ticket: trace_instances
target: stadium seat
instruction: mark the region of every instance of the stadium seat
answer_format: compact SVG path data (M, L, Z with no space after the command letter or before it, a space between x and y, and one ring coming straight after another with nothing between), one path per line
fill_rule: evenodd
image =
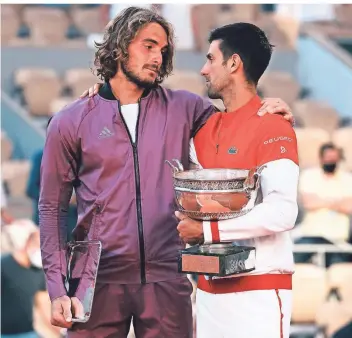
M174 71L173 75L172 75L165 79L164 84L165 87L173 90L182 89L192 92L201 96L205 95L205 85L204 81L201 76L194 72L190 71L183 71L177 70L179 71Z
M75 100L75 98L69 97L59 97L61 98L54 99L50 104L50 115L53 115L58 112L62 109L67 105Z
M295 268L295 272L293 275L293 299L292 322L296 324L315 324L316 316L318 310L325 300L327 295L327 290L326 273L325 269L311 264L296 264Z
M50 105L52 101L60 96L62 89L61 81L57 78L43 78L32 81L29 85L25 86L23 92L26 103L27 103L29 112L33 115L40 116L51 116Z
M30 83L43 79L49 78L50 79L57 78L57 75L54 69L36 67L38 68L31 67L27 67L29 68L21 68L16 71L14 75L14 81L17 86L21 87L25 87Z
M322 129L316 128L296 128L295 131L297 137L300 166L302 169L310 167L319 166L319 149L322 144L330 141L330 137L328 132Z
M347 169L352 171L352 127L345 127L347 128L342 128L338 129L333 133L332 138L332 139L335 144L343 149L345 160L345 165Z
M338 127L339 121L339 116L337 111L328 104L321 101L310 100L309 99L296 101L293 107L294 114L298 117L305 127L310 128L320 128L325 130L331 133Z
M30 38L33 43L39 45L55 45L60 44L66 41L66 35L68 28L70 24L69 19L67 15L64 10L57 8L46 7L38 6L27 6L23 11L23 17L25 22L30 29Z
M19 16L15 9L12 5L1 5L1 44L5 44L15 39L19 30L20 26L20 21Z
M83 92L96 83L101 81L94 75L90 69L85 68L81 69L77 68L78 69L71 69L66 72L64 78L64 85L71 89L73 98L78 98Z
M292 76L291 74L284 72L276 71L274 72L269 72L265 73L259 82L258 87L264 97L279 97L285 101L288 105L292 107L294 102L298 99L301 90L300 86Z
M72 7L71 14L72 20L77 29L83 34L86 35L94 33L99 33L103 31L104 25L102 21L101 15L99 7L88 8L76 7Z

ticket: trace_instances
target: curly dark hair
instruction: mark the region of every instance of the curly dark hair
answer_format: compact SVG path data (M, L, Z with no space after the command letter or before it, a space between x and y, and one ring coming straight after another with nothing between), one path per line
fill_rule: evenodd
M105 30L103 41L100 43L95 42L96 51L94 63L97 76L106 82L113 78L117 72L118 68L118 60L124 62L128 60L128 46L141 28L150 23L157 23L164 28L167 35L168 43L167 50L163 56L163 60L159 75L156 80L156 84L160 84L172 72L173 68L174 44L174 32L172 26L161 16L152 10L136 7L129 7L121 12L114 20L110 21Z

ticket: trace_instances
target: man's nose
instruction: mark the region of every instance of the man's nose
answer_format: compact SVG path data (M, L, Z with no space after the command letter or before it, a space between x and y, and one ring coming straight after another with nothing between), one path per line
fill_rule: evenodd
M156 53L153 57L152 62L153 64L159 66L161 65L163 61L163 57L161 51L160 53Z
M200 71L200 74L203 76L207 75L208 71L207 73L206 68L204 65Z

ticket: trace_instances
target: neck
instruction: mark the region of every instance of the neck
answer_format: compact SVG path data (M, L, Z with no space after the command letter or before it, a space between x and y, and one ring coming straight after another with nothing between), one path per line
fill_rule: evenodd
M111 89L115 97L119 99L121 105L137 103L140 97L142 96L144 89L139 87L135 84L127 79L120 69L115 76L110 80Z
M20 251L16 251L13 253L13 257L17 263L23 267L29 268L31 265L30 261L27 254L24 252Z
M234 84L226 90L226 91L223 95L223 102L227 112L232 113L230 112L234 112L243 106L251 100L257 93L256 89L254 86L244 85L243 84L239 85Z

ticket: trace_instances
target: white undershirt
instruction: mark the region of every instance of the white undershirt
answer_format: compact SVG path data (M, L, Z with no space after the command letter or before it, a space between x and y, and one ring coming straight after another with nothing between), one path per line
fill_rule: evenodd
M136 136L136 129L138 114L138 103L133 104L121 105L121 112L124 119L126 123L133 142L135 142Z

